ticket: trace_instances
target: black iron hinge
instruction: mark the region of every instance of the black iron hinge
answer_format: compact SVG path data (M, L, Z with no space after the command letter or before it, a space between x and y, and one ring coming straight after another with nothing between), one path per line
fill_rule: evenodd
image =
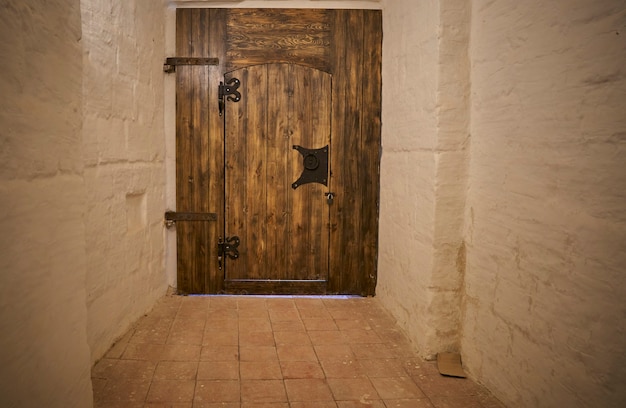
M219 92L218 96L219 102L219 112L220 116L222 115L225 107L225 96L230 101L235 102L239 102L241 99L241 94L238 90L241 84L238 78L232 78L225 83L220 82L219 87Z

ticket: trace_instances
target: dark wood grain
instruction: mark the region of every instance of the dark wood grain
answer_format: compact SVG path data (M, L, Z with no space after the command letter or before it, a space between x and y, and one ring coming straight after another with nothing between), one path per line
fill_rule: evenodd
M192 221L177 224L178 290L188 293L337 293L374 295L377 269L382 36L381 11L367 10L222 9L178 9L177 14L177 57L218 58L218 66L177 66L177 211L217 213L218 222ZM327 185L307 184L291 190L291 184L302 172L302 156L290 147L295 144L314 149L330 144L330 175ZM217 86L219 82L237 76L242 82L242 102L227 102L224 116L218 114ZM240 235L240 259L226 261L225 271L217 268L217 239L226 235ZM337 194L329 207L324 196L329 190Z

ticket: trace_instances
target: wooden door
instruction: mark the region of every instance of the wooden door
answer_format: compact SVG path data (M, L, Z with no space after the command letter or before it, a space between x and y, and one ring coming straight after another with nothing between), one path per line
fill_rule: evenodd
M328 278L329 220L330 208L326 196L329 192L327 159L331 132L331 78L328 73L300 65L280 63L257 65L235 70L226 75L225 83L236 77L240 82L241 102L226 104L225 117L225 201L225 235L240 237L238 259L226 259L225 272L225 288L230 291L256 293L325 293ZM307 169L304 164L305 157L313 162L306 165L313 170L308 174L321 175L317 182L298 184L300 177ZM293 146L299 146L310 151L303 154Z
M381 48L381 11L362 10L228 9L178 9L177 14L177 54L181 57L218 58L217 66L177 66L177 211L213 212L217 220L177 223L178 243L178 290L187 293L336 293L373 295L376 283L380 138ZM306 166L306 150L294 150L294 144L308 150L327 147L327 178L293 187ZM219 83L239 78L241 98L238 102L225 100L222 114L217 97ZM239 236L239 258L224 256L218 260L218 239ZM327 201L326 193L333 193L332 204Z

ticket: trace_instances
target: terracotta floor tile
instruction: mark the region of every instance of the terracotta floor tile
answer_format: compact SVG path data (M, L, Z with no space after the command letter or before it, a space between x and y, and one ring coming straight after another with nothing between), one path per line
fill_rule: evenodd
M269 314L267 310L268 309L262 308L252 308L240 309L238 310L238 314L239 318L254 318L269 319Z
M231 402L229 403L225 402L219 403L211 403L207 402L197 401L194 400L193 404L193 408L240 408L241 406L239 402L235 403Z
M341 331L335 330L319 331L312 331L308 332L310 340L313 345L326 345L343 344L347 344L347 339Z
M307 345L311 344L311 341L307 332L301 331L280 331L278 332L274 332L273 334L277 345Z
M315 378L321 379L326 378L319 362L307 361L283 361L280 362L283 378L288 379L304 379Z
M202 343L203 346L237 346L239 343L239 334L237 329L233 330L220 330L222 331L209 330L204 332Z
M200 361L238 361L239 357L239 347L235 346L206 346L202 347L200 355Z
M276 347L268 346L255 346L251 347L240 347L240 359L242 362L247 361L277 361L278 359L276 349Z
M439 374L435 363L422 361L394 320L374 298L333 299L329 298L206 296L167 296L156 304L154 309L123 336L91 370L95 408L333 408L448 408L452 407L483 408L505 408L487 390L470 380L444 377Z
M144 408L144 402L115 401L95 401L94 408Z
M237 317L231 319L222 317L209 317L206 322L205 327L205 332L210 331L220 332L225 331L231 331L238 332L239 326L239 321Z
M435 361L425 361L421 358L413 357L414 358L402 359L405 370L411 377L415 377L429 375L440 375Z
M418 399L427 397L413 381L410 377L396 377L394 378L370 378L370 380L376 389L382 399L388 399L392 400L397 399Z
M425 398L423 399L415 399L393 400L384 400L386 408L434 408L429 399ZM459 406L462 407L464 408L464 406Z
M467 408L482 408L483 406L480 402L477 397L438 397L430 398L431 404L436 408L456 408L460 407Z
M350 344L362 344L379 343L383 343L383 342L374 330L342 330L342 332Z
M139 402L144 402L150 386L150 381L148 380L111 379L107 381L101 395L101 401L116 401Z
M362 401L337 401L338 408L386 408L384 403L380 400L366 400Z
M254 310L266 310L267 306L266 298L262 297L237 297L237 306L240 311L245 309Z
M382 343L373 343L369 344L352 344L351 348L355 357L359 359L393 359L398 357L395 351L386 345Z
M359 361L355 360L325 360L321 362L323 370L327 378L358 378L365 377L363 370Z
M336 402L332 401L299 401L297 402L291 402L290 405L291 408L337 408Z
M196 384L194 396L194 407L202 403L222 403L235 402L239 403L240 399L240 385L239 381L226 381L218 380L216 381L197 381Z
M239 318L239 330L240 334L243 332L262 332L260 331L270 332L272 331L272 327L269 319L265 318Z
M193 403L191 402L177 403L165 403L151 402L147 402L141 407L144 408L193 408Z
M108 380L100 378L93 378L92 376L92 385L93 397L94 401L98 401L103 399L104 393L105 388Z
M112 367L109 375L114 378L122 379L151 380L155 371L157 363L153 361L131 360L118 360L117 364Z
M281 309L296 309L295 301L290 298L266 298L266 304L267 308L272 310Z
M361 378L357 379L329 379L327 380L336 401L346 401L351 400L355 401L376 400L380 399L376 391L371 382L368 379Z
M362 319L336 319L335 322L339 330L372 330L372 328L366 320Z
M321 345L319 346L314 346L315 351L320 361L329 360L341 360L339 361L354 359L355 357L351 346L345 345Z
M242 380L241 385L241 401L246 403L255 402L259 402L263 403L270 402L287 402L287 398L284 385L282 380Z
M175 403L186 402L192 402L195 388L195 381L191 380L159 380L157 381L153 381L150 387L146 400L148 402L157 402L162 403L171 402Z
M284 331L306 331L304 324L301 320L292 320L288 321L277 321L279 322L271 321L273 333Z
M259 346L275 346L274 333L270 331L252 332L254 331L241 331L239 334L239 343L242 347Z
M322 307L323 308L300 308L299 313L302 319L319 318L328 319L332 319L331 315L326 309Z
M203 340L204 334L204 328L190 329L179 329L170 331L170 333L167 339L166 344L193 345L201 345Z
M312 346L283 345L279 345L277 348L278 357L280 361L317 361L317 357L315 352Z
M143 328L135 330L134 335L130 338L129 343L140 344L165 344L167 340L169 333L170 326L163 328L155 327Z
M243 360L240 364L240 374L242 380L259 379L283 379L281 368L278 361L253 361L249 362Z
M200 362L198 366L197 380L239 380L239 363L236 361L212 361L210 362Z
M238 306L238 298L229 296L215 296L211 297L209 305L209 310L214 309L232 309L236 310Z
M370 378L393 377L402 377L407 376L406 370L404 368L404 362L400 359L380 359L370 360L362 359L364 360L359 360L365 374Z
M294 300L296 307L301 308L315 308L320 307L324 308L325 307L324 302L324 297L301 297L299 298L295 298Z
M338 330L334 320L330 319L310 318L312 319L302 319L302 320L307 331L318 330Z
M154 373L153 380L195 380L197 374L198 366L198 362L182 362L162 361L164 362L159 362Z
M286 379L284 382L288 398L290 402L295 401L333 401L333 396L329 387L325 380L321 379Z
M295 309L273 309L269 311L269 317L272 322L289 321L297 321L301 320L298 310L294 308Z

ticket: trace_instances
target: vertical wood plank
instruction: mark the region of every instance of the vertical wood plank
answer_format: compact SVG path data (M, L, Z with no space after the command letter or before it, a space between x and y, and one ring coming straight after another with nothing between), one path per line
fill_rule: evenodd
M232 236L236 235L245 240L246 219L245 210L247 183L246 175L248 158L245 142L246 122L239 119L247 114L246 107L243 97L240 103L226 103L224 114L226 123L225 130L225 165L226 169L225 184L225 214L226 236ZM226 277L230 279L240 279L247 267L248 248L246 241L239 247L240 258L235 261L224 258ZM242 84L248 82L248 70L244 69L236 73ZM227 81L234 76L229 74L225 76Z
M209 185L208 189L209 199L209 211L217 213L218 222L208 224L209 230L208 238L209 246L208 252L209 257L206 269L206 293L219 293L223 291L224 273L218 269L217 261L218 243L219 236L224 236L224 166L224 127L223 116L219 116L218 95L218 88L220 81L223 81L223 67L225 56L225 48L224 39L226 35L226 14L224 9L207 9L209 13L208 26L208 44L207 57L215 57L219 59L219 66L209 68L208 82L209 152L208 162L209 166Z
M361 226L362 246L361 264L360 268L364 285L362 289L362 294L371 296L375 294L377 275L378 243L380 168L382 85L382 12L378 10L368 10L364 12L363 47L363 74L362 135L360 151L362 151L362 166L365 182L361 184L362 208L361 212L363 222Z
M292 200L292 231L289 239L291 243L290 269L294 279L326 279L328 275L328 231L327 227L329 210L324 194L327 189L324 185L317 183L309 183L301 186L291 192ZM291 126L293 133L293 143L311 149L322 148L330 143L330 119L331 81L327 73L296 65L292 67L293 95L293 110ZM293 150L292 157L292 175L294 182L303 172L302 155Z
M265 221L267 190L266 174L267 92L267 69L265 65L249 67L247 80L241 86L244 97L240 103L246 105L246 115L244 119L246 126L246 132L239 137L245 137L247 163L246 164L247 195L244 204L246 208L246 222L245 231L246 241L242 243L247 249L247 265L246 276L251 279L263 279L266 275L267 270L264 253L266 246L266 228Z
M290 244L288 237L290 214L288 205L290 192L289 165L290 150L289 141L290 91L290 66L282 64L270 64L268 68L268 97L267 104L268 108L267 129L267 202L266 225L267 236L266 259L266 264L269 269L267 274L274 279L288 279L288 256Z
M331 209L331 228L335 231L331 235L331 253L330 257L331 275L329 290L335 292L361 294L359 249L362 244L361 230L362 218L360 202L361 185L364 181L359 170L361 154L358 148L361 144L362 65L362 54L354 51L362 49L363 17L362 10L338 10L334 13L332 59L334 70L333 93L333 126L332 141L333 151L331 160L333 177L332 188L337 193L335 202Z
M188 211L191 207L190 201L191 193L188 181L191 171L191 163L189 159L192 154L191 135L192 117L191 100L192 102L191 76L188 70L179 70L176 76L176 176L177 183L176 188L176 206L178 211ZM193 239L194 233L192 224L181 223L176 227L177 237L177 287L180 292L187 293L192 290L193 246ZM192 28L191 13L179 9L176 14L177 24L177 34L176 43L177 53L183 54L190 52L187 39L190 37Z

